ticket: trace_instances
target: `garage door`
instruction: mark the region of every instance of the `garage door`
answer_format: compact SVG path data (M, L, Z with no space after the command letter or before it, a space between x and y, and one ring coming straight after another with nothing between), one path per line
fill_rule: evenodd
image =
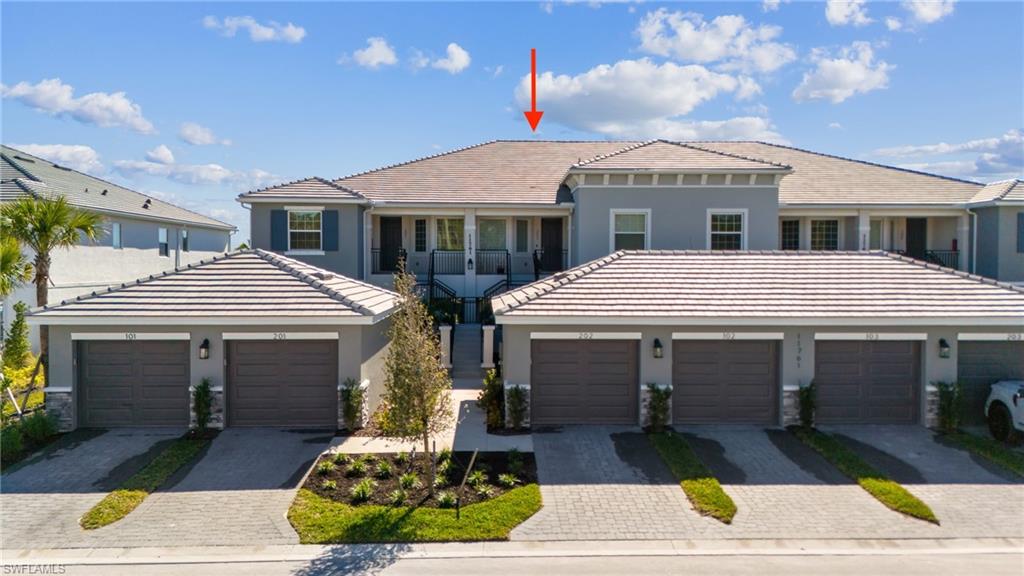
M79 426L84 427L173 426L187 427L189 422L189 341L140 341L90 340L79 342L79 395Z
M777 424L778 357L776 341L710 341L673 340L673 423L735 422L740 423Z
M335 429L337 425L338 346L338 340L294 340L290 341L252 340L230 340L228 347L228 409L230 426L258 426Z
M533 425L574 424L578 423L635 424L638 420L638 341L632 340L531 340L531 419Z
M965 409L964 418L967 423L978 424L984 421L984 404L989 392L989 386L994 382L1005 379L1013 379L1024 380L1024 342L976 341L959 341L958 346L958 378L964 384L965 398Z
M821 423L892 423L909 424L918 422L920 381L920 341L835 341L823 340L815 342L815 381L818 387L818 395L816 419Z

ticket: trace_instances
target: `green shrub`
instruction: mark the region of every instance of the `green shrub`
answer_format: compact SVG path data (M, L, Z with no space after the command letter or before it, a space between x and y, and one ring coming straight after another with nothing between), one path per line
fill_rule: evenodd
M401 466L406 466L410 461L410 456L409 452L403 451L398 453L397 453L394 459L395 463Z
M505 426L504 407L504 388L501 380L496 370L492 369L487 371L486 375L483 381L483 386L477 399L477 406L485 412L486 423L487 427L492 429L501 428Z
M331 490L332 491L337 489L337 482L333 480L327 480L323 482L322 487L327 490Z
M517 476L523 473L524 466L524 462L522 454L517 448L512 448L508 450L507 457L507 465L509 472Z
M809 385L800 387L798 391L799 413L799 418L801 426L808 428L813 428L816 410L817 392L817 384L812 380Z
M947 433L954 433L958 431L962 422L963 406L963 385L959 382L952 383L942 382L938 382L934 384L938 390L939 399L938 406L938 426L941 431Z
M349 378L344 381L341 392L342 412L346 428L350 430L355 430L361 426L362 417L365 401L365 390L363 390L355 379Z
M9 425L0 430L0 457L5 462L9 462L17 460L21 455L24 448L21 428L17 425Z
M367 465L364 459L357 459L350 463L346 471L346 475L349 477L359 477L365 475L367 471Z
M660 387L653 383L647 383L648 396L646 405L649 428L653 432L660 432L668 425L670 402L672 391L671 387Z
M467 480L468 484L475 487L482 484L485 484L488 480L487 474L482 470L475 470L468 475Z
M437 474L434 479L434 488L436 489L446 487L449 483L449 478L445 475Z
M372 479L366 478L361 481L352 487L350 490L351 501L356 504L368 501L371 498L376 487L376 483Z
M396 489L389 493L388 498L390 505L395 506L401 506L405 503L407 496L406 492L401 489Z
M502 486L510 489L514 487L520 483L520 481L516 475L509 473L503 473L498 476L498 483Z
M56 418L42 410L38 410L23 419L21 423L21 430L23 434L28 440L37 445L42 444L57 433L57 429Z
M452 470L452 460L441 460L436 464L436 468L435 470L437 475L447 477Z
M7 337L4 341L3 354L3 368L17 370L26 366L31 359L28 327L24 317L29 305L23 302L18 301L14 305L15 316L8 329Z
M339 452L333 455L332 460L333 463L338 466L344 466L348 465L351 461L351 457L347 454Z
M417 474L413 472L410 472L399 476L399 485L404 490L410 490L418 488L422 485Z
M199 432L206 432L212 412L212 398L211 383L209 378L203 378L193 391L193 398L196 421L196 427Z
M438 504L439 508L453 508L456 504L456 497L454 493L449 491L444 491L438 493L436 497Z
M483 498L489 498L493 496L495 490L492 486L485 484L480 484L473 487L476 493Z
M323 461L318 464L316 471L318 475L327 475L334 471L336 467L334 463L329 461Z
M452 455L452 451L450 447L445 447L438 452L437 459L439 463L444 462L450 462Z
M375 472L375 476L380 479L387 479L391 477L393 473L393 469L391 464L388 461L382 460L377 464Z
M509 388L507 402L508 400L508 411L509 421L512 428L517 429L522 428L526 420L526 415L528 407L526 392L525 388L521 386L513 386Z

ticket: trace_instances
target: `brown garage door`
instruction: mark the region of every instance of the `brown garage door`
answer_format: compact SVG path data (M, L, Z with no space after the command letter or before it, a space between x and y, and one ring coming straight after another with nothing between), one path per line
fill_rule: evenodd
M169 426L189 426L189 343L185 341L103 341L83 341L79 343L79 395L79 425L84 427Z
M531 345L531 417L533 425L575 424L579 423L632 424L637 423L638 399L638 374L637 340L532 340Z
M229 426L259 426L336 429L337 423L338 346L337 340L309 340L275 341L231 340L228 346Z
M778 357L776 341L704 341L674 340L673 345L673 423L736 422L766 424L777 424Z
M816 341L815 346L815 379L818 389L816 420L821 423L918 423L921 357L919 341Z
M1009 379L1024 380L1024 342L988 341L960 341L958 345L958 378L964 385L965 398L964 407L964 418L967 423L977 424L984 421L984 406L991 384L1000 380Z

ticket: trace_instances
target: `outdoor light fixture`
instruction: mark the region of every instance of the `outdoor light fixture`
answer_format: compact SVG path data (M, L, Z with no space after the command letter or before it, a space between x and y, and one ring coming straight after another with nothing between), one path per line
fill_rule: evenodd
M473 260L472 258L469 258L467 262L467 269L471 271L472 270L474 269L474 265Z
M199 348L199 358L204 360L209 358L210 347L210 343L208 339L204 339Z
M653 344L653 354L654 358L663 358L664 350L663 346L659 338L655 338Z
M951 353L951 348L949 344L945 338L941 338L939 342L939 358L949 358Z

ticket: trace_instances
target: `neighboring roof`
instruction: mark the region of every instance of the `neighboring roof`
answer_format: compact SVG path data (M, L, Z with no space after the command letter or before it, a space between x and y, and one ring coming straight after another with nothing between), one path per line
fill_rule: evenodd
M197 318L216 318L226 322L252 320L251 324L273 324L275 319L337 320L342 321L363 318L371 322L392 311L398 295L383 288L351 279L292 259L261 250L242 250L76 298L63 301L59 304L33 310L29 315L44 324L60 322L64 319L113 319L123 321L132 318L142 318L152 322L184 323Z
M691 142L692 146L793 166L793 172L781 180L779 190L781 204L956 204L968 202L981 189L981 184L931 174L761 142L738 142L716 141L712 142Z
M574 169L589 170L630 170L663 171L735 170L746 171L788 171L790 166L755 160L731 154L691 147L685 144L660 140L655 140L628 147L612 153L599 156L574 165Z
M256 199L280 199L285 200L299 197L312 200L339 201L364 200L363 197L351 190L318 177L313 177L295 181L261 189L240 195L239 199L246 201Z
M892 318L908 324L938 318L998 318L1000 322L1018 323L1024 328L1024 289L882 252L817 252L621 251L500 295L491 300L497 318L536 317L540 323L558 318L635 318L638 323L716 321L743 319L823 319Z
M27 195L44 196L63 195L73 206L109 214L118 214L232 231L234 226L80 172L70 169L2 144L0 148L0 200L8 200Z
M1024 181L1014 179L991 183L985 186L971 199L971 203L977 203L1001 201L1018 202L1024 202Z

